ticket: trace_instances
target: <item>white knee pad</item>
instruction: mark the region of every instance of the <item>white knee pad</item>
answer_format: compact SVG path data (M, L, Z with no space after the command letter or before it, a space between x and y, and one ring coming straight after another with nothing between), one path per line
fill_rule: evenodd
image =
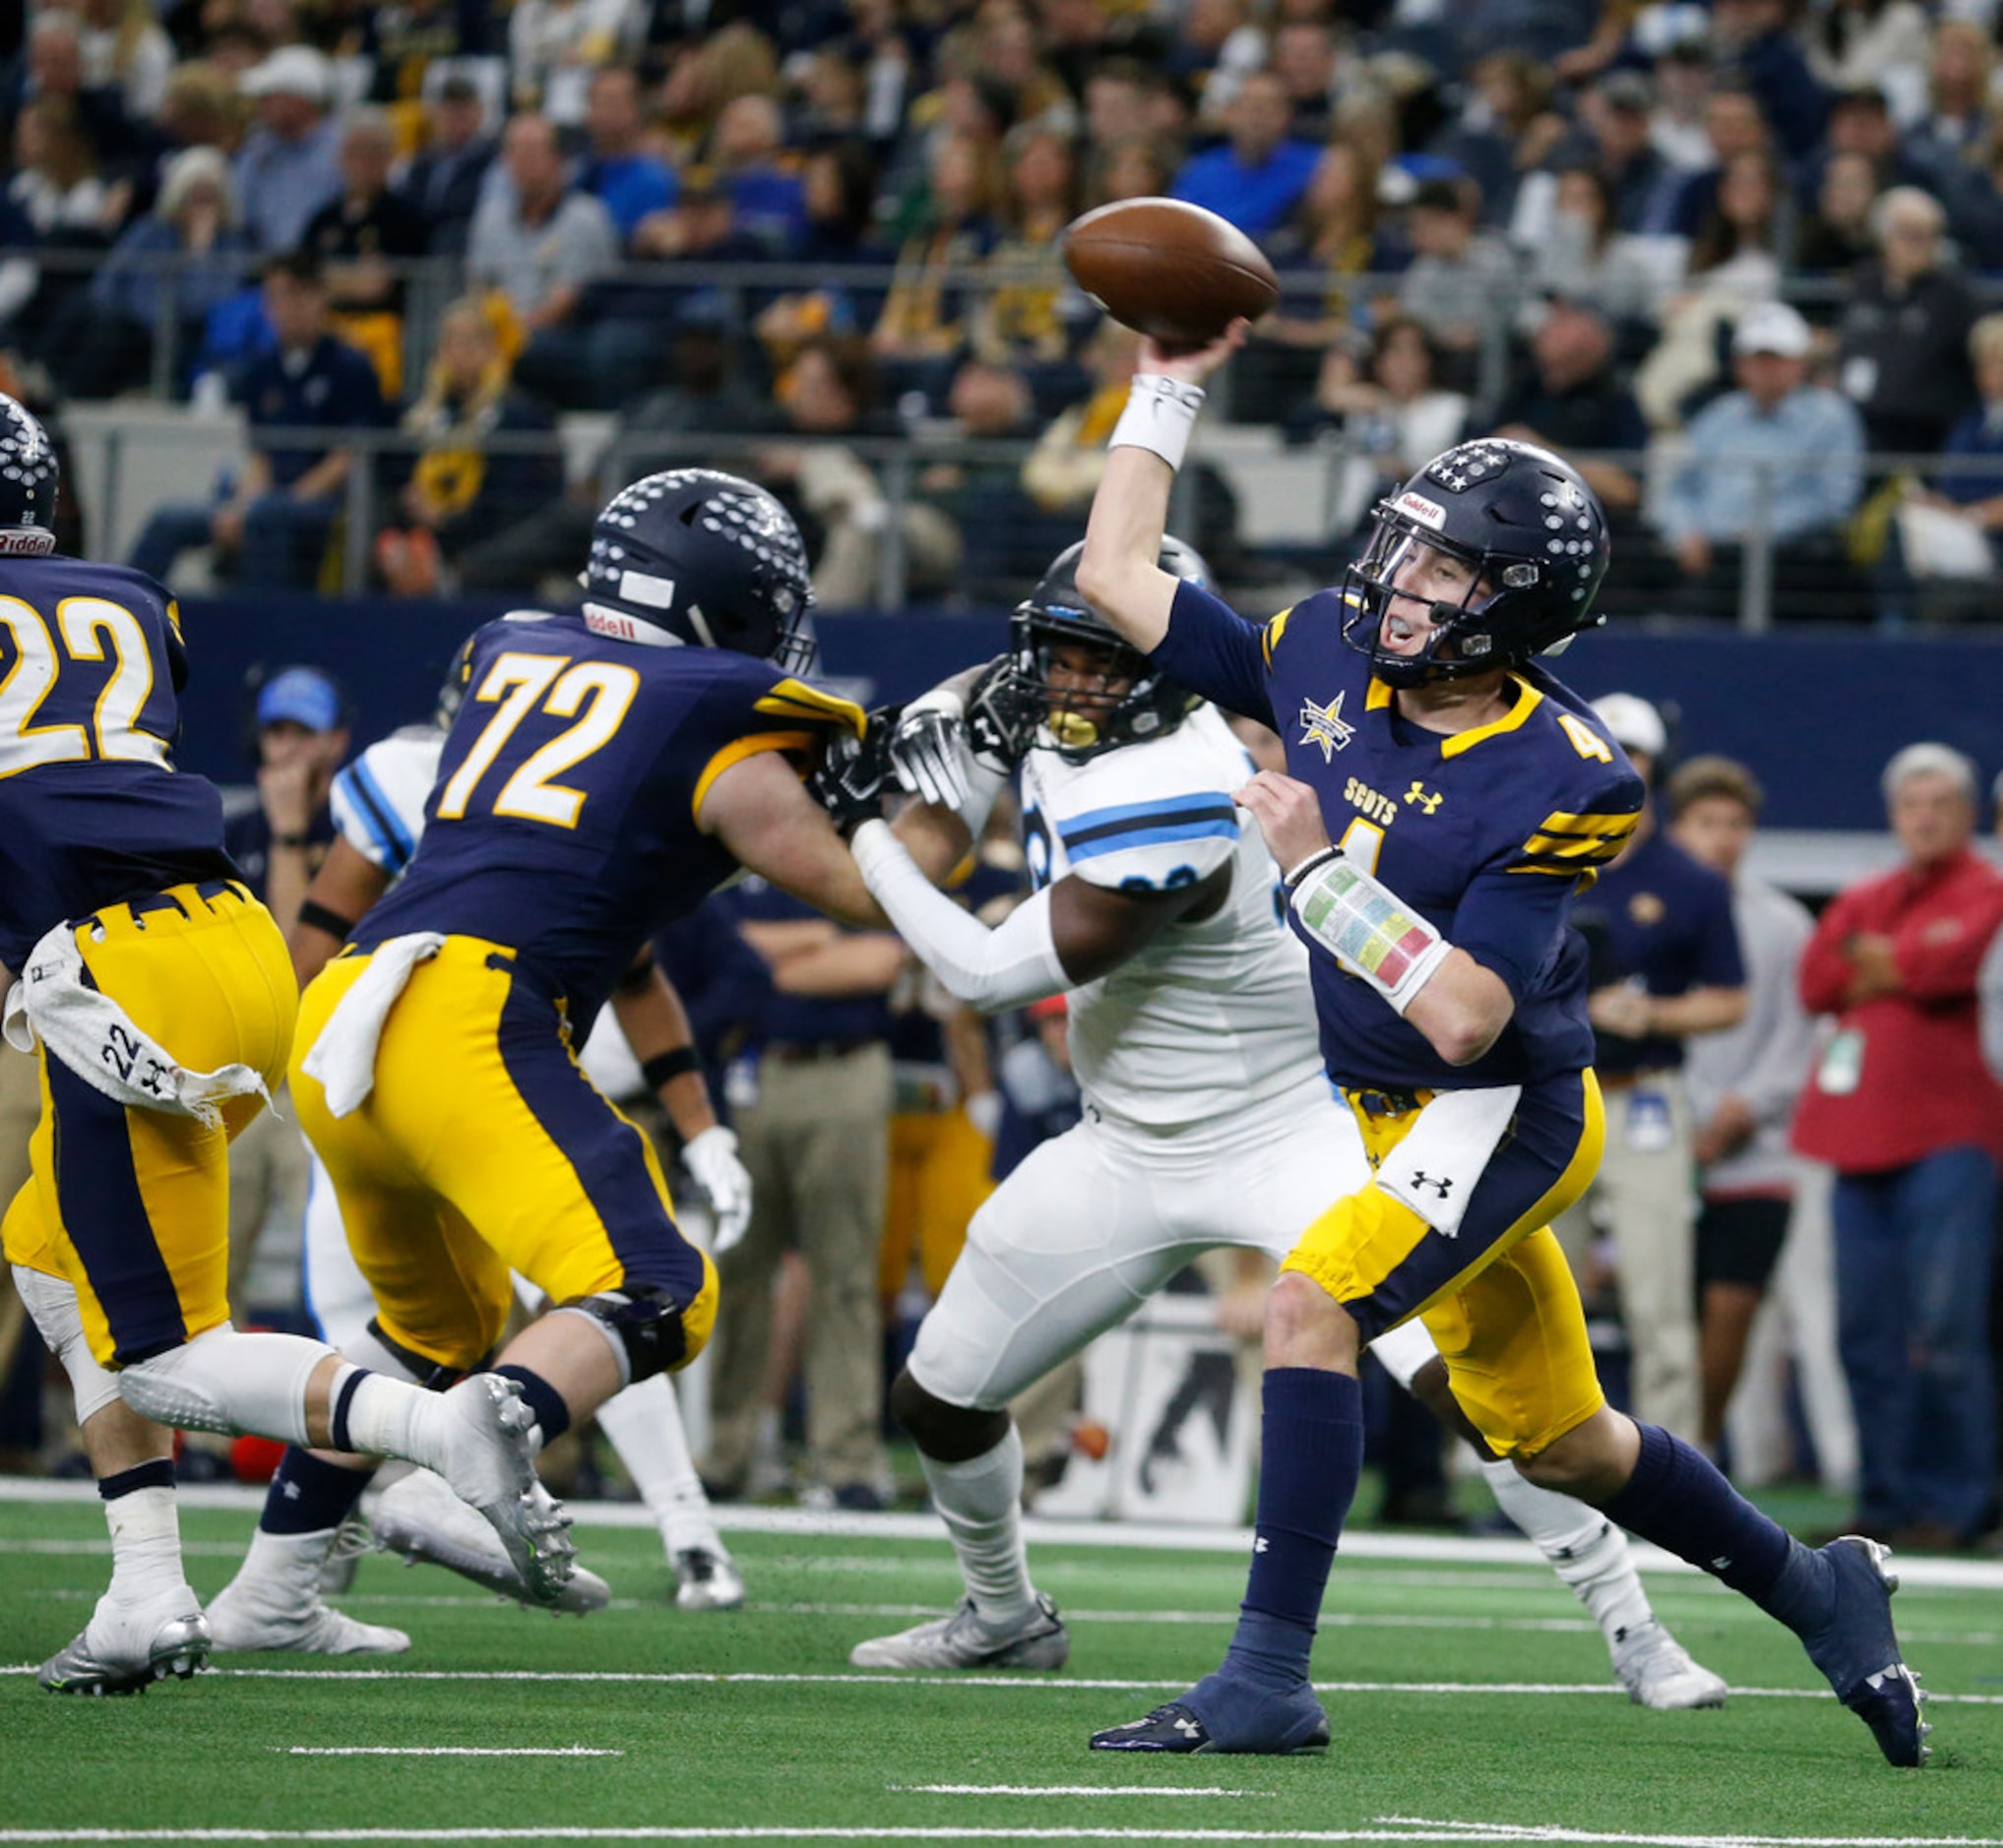
M1402 1388L1410 1392L1416 1373L1440 1351L1429 1331L1417 1316L1375 1338L1368 1349Z
M68 1280L16 1264L12 1269L15 1285L46 1346L63 1364L72 1384L76 1418L80 1428L92 1415L119 1396L118 1380L95 1362L84 1333L76 1289Z
M165 1426L224 1434L249 1433L302 1446L309 1445L305 1405L307 1381L321 1361L333 1357L333 1349L303 1337L271 1332L243 1333L225 1323L177 1348L125 1368L117 1377L120 1393L135 1411Z

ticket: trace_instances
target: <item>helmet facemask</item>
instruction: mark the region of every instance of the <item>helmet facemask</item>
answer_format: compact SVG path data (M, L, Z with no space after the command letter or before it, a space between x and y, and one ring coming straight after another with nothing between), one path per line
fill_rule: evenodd
M1380 503L1372 535L1362 555L1346 568L1340 591L1346 609L1342 632L1349 646L1369 655L1376 675L1394 687L1414 687L1434 681L1471 676L1507 664L1481 621L1498 601L1486 558L1432 532L1388 503ZM1467 568L1468 581L1458 600L1423 599L1396 586L1397 574L1423 548L1455 560ZM1414 621L1423 609L1429 611L1432 629L1419 652L1408 654L1387 647L1382 635L1386 615L1395 612Z
M1071 622L1061 613L1025 604L1012 619L1011 697L1020 703L1039 738L1068 762L1080 764L1108 750L1171 731L1198 702L1197 698L1166 681L1147 657L1111 635L1095 618ZM1058 650L1090 656L1083 669L1058 663Z

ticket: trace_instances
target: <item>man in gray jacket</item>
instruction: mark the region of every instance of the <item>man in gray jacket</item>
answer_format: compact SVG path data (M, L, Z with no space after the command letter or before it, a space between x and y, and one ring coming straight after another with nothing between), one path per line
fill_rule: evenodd
M1684 1066L1702 1192L1696 1245L1700 1327L1701 1442L1715 1455L1753 1322L1786 1235L1799 1177L1798 1160L1787 1146L1787 1128L1814 1052L1814 1024L1799 1001L1795 967L1814 923L1801 903L1743 869L1764 793L1745 767L1721 756L1701 756L1680 767L1666 787L1672 836L1692 857L1727 879L1746 978L1747 1011L1738 1025L1690 1040Z

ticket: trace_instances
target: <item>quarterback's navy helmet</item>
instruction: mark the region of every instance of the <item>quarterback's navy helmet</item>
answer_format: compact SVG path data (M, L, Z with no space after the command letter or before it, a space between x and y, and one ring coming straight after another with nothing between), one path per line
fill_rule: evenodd
M1085 547L1080 541L1057 556L1030 595L1014 611L1011 628L1011 691L1032 725L1041 723L1061 757L1079 763L1105 751L1173 730L1202 698L1168 680L1086 602L1077 585L1077 569ZM1068 675L1062 684L1052 679L1051 650L1062 644L1084 645L1103 654L1100 678L1126 683L1118 695L1096 694ZM1193 546L1164 534L1158 562L1161 571L1206 588L1213 582L1209 567Z
M1592 608L1611 557L1606 516L1594 490L1570 464L1547 450L1518 441L1487 437L1459 444L1434 459L1374 509L1374 530L1362 556L1346 570L1342 585L1345 639L1371 657L1376 675L1396 687L1472 675L1561 649L1575 633L1604 621ZM1420 652L1407 656L1385 647L1382 631L1398 575L1421 546L1450 555L1470 569L1469 587L1458 602L1431 602L1432 631Z
M638 624L686 644L724 648L770 660L790 672L810 666L815 646L806 618L812 599L806 551L793 519L771 493L748 480L718 470L687 468L659 472L635 481L608 502L597 517L583 578L586 619L608 633L633 635Z
M39 421L19 400L0 393L0 555L46 555L54 550L54 530L59 489L59 467L51 442Z

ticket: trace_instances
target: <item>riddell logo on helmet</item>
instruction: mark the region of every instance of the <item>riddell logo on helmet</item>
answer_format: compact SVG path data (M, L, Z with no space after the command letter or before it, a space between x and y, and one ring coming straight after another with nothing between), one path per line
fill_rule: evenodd
M1446 516L1441 506L1410 490L1401 492L1395 504L1398 510L1430 528L1439 529L1444 527Z
M588 606L584 613L587 626L593 633L616 639L631 641L640 639L639 625L632 618L595 606Z

